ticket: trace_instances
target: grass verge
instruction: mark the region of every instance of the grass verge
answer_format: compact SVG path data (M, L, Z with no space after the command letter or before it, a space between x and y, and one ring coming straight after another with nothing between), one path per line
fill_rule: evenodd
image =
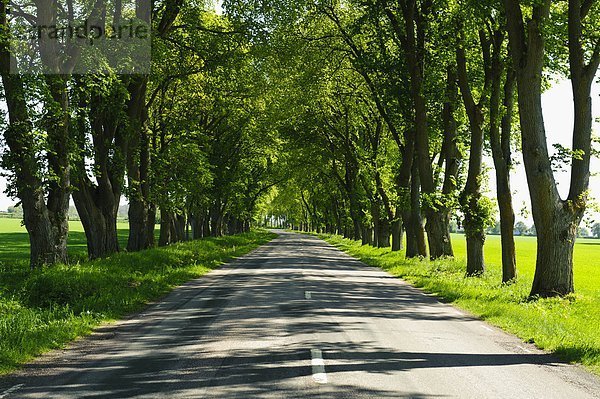
M600 281L600 267L593 261L599 258L590 253L589 247L576 247L576 255L583 257L582 251L586 251L588 265L583 262L575 270L575 280L581 282L581 289L574 295L561 299L543 299L535 301L527 301L535 259L523 258L518 267L522 272L517 283L509 285L501 285L501 263L488 262L486 274L480 278L465 278L464 245L454 237L456 258L434 261L406 260L403 252L392 252L388 249L377 249L339 236L319 235L323 239L365 263L382 269L413 284L437 296L445 302L449 302L519 337L525 341L534 343L540 348L553 352L560 358L573 363L579 363L600 376L600 285L594 284ZM517 239L517 251L528 254L534 241ZM489 247L496 246L493 237ZM498 253L489 255L495 259Z
M233 258L247 253L274 238L275 234L264 231L255 232L219 238L210 238L134 253L121 253L106 259L82 263L70 266L58 266L33 272L21 267L13 268L4 267L0 274L0 375L14 370L35 356L52 349L59 348L79 336L89 334L93 328L103 322L119 319L125 315L142 309L147 303L166 294L174 287L205 274Z

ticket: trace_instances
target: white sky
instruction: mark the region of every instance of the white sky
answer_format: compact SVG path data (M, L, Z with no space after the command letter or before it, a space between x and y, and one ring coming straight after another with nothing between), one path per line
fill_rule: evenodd
M214 7L216 12L218 15L222 15L223 11L222 6L222 0L216 0L214 3Z

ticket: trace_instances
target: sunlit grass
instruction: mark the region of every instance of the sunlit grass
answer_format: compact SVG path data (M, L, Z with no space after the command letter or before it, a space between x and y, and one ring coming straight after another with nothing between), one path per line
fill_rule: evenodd
M464 237L455 234L452 239L457 259L433 261L405 260L403 252L392 252L387 249L378 249L336 236L322 236L328 241L366 263L383 269L437 295L443 300L454 304L518 336L526 341L535 342L538 347L554 352L567 361L582 363L596 373L600 373L600 240L578 240L575 252L575 282L576 294L564 299L545 299L534 301L527 300L533 277L535 267L536 237L518 237L516 241L518 257L518 281L510 285L501 285L501 261L500 236L489 236L485 248L487 271L482 278L465 278L465 246Z
M28 264L29 258L29 240L27 232L20 219L0 218L0 269L9 267L12 268L20 268ZM86 240L82 224L78 221L69 221L69 245L68 250L70 259L74 261L81 261L85 259L87 254ZM126 247L128 231L128 224L123 222L117 223L119 243L122 248Z

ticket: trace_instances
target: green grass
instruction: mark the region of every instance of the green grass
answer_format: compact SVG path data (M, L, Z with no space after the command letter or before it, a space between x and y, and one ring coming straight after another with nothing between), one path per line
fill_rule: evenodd
M0 259L2 266L0 273L0 375L10 372L35 356L52 349L61 347L77 337L90 333L93 328L101 323L118 319L127 314L140 310L149 302L163 296L176 286L205 274L231 259L244 254L273 238L274 234L262 230L229 237L211 238L133 253L119 253L107 259L46 268L40 271L30 272L27 266L28 250L27 235L20 231L19 223L9 219L0 220ZM85 254L85 239L75 222L70 238L70 252L76 258L83 258ZM126 239L126 230L120 230L120 239Z
M22 224L20 219L0 218L0 268L5 267L20 268L26 266L29 260L29 239L25 228ZM82 224L78 221L71 221L69 224L69 255L70 259L76 262L85 260L87 253L86 240ZM117 225L120 245L124 248L126 246L128 231L128 224L120 221Z
M465 242L463 236L453 235L456 260L422 261L404 259L404 253L364 246L358 242L344 239L338 236L320 236L329 242L369 265L379 267L465 310L530 342L534 342L540 348L554 352L564 360L581 364L600 375L600 240L578 240L575 251L575 284L576 294L563 299L543 299L535 301L527 300L533 278L535 265L536 237L520 237L516 239L519 280L513 285L501 285L501 257L500 236L488 236L485 248L487 270L482 278L465 278Z

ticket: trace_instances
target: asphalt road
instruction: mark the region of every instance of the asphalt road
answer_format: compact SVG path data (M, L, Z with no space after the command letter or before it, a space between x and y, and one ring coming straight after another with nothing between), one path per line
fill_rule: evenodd
M90 338L78 341L67 350L54 352L29 365L19 374L0 380L0 398L325 398L557 398L564 399L600 397L600 381L577 367L562 364L549 355L426 295L384 272L366 266L318 239L281 232L279 238L248 255L204 277L179 288L161 302L130 319L100 330Z

